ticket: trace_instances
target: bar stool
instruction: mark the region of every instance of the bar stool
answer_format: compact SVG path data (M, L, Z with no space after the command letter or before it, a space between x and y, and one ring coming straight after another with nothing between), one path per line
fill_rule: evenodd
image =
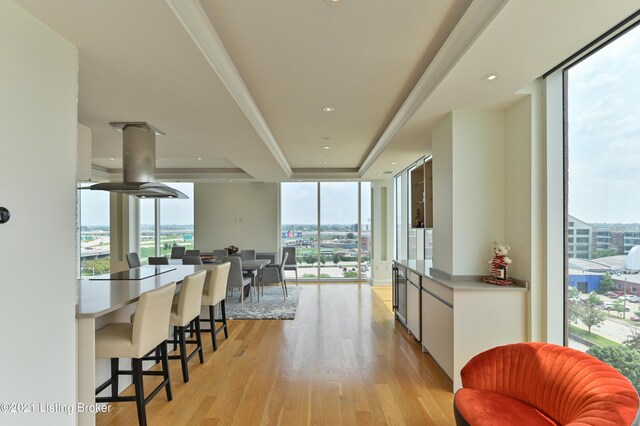
M177 295L172 305L169 325L173 327L174 333L174 338L169 342L180 345L180 355L172 355L167 358L171 359L181 359L183 379L185 383L189 382L188 363L198 352L201 365L204 361L200 328L200 314L203 290L206 276L206 271L202 270L184 278L179 295ZM185 332L188 328L195 332L195 340L186 340ZM196 347L191 354L187 355L186 344L195 344Z
M202 306L208 306L209 314L209 319L200 319L200 321L209 322L209 329L200 330L204 332L210 331L212 339L213 349L215 352L218 348L216 335L223 330L226 338L228 338L228 332L225 308L225 301L227 290L228 279L231 263L226 262L222 264L213 266L207 273L206 283L202 298ZM214 307L219 304L221 314L221 318L216 319ZM215 323L223 323L216 330Z
M169 374L167 351L167 336L172 302L177 285L173 282L165 286L142 293L139 299L133 323L114 323L96 331L95 342L95 357L100 358L111 358L111 377L96 389L96 396L110 385L112 397L97 397L96 402L136 401L139 425L143 426L147 425L145 406L164 386L168 400L172 401L172 395ZM142 364L142 359L145 355L154 350L158 350L162 363L162 371L143 371ZM135 392L135 396L118 396L118 375L132 375ZM163 380L145 399L143 381L143 375L163 375ZM132 371L119 370L119 358L132 358Z

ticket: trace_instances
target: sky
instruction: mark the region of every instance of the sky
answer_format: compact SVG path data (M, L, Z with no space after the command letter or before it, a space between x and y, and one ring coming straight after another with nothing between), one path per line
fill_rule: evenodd
M193 183L165 183L169 186L179 190L186 194L190 198L187 200L161 200L161 224L176 225L192 225L194 221L193 204ZM103 191L84 190L80 192L81 214L81 226L109 226L109 192ZM141 224L154 224L153 200L141 200L140 205L140 210Z
M354 224L358 222L358 182L322 182L320 186L321 222L325 224ZM283 183L281 187L281 221L282 225L291 224L306 224L317 225L317 182L294 182L292 183ZM364 182L362 189L362 211L363 223L370 223L370 183Z
M569 214L588 223L640 223L640 27L637 27L570 69L568 76L569 170Z
M354 224L358 222L358 206L357 202L358 182L322 182L321 187L321 218L323 224ZM283 183L281 196L282 208L282 224L317 224L317 182L304 182L302 183ZM161 224L193 225L193 183L167 183L166 184L183 192L188 196L189 200L161 200ZM86 226L109 226L109 192L84 190L80 192L81 212L81 225ZM364 182L362 188L362 224L370 223L371 214L370 207L371 198L369 182ZM154 220L153 205L153 200L140 200L140 207L141 224L152 224Z

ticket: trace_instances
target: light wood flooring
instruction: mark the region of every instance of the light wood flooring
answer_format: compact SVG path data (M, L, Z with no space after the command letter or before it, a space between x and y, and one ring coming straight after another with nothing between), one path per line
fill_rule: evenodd
M229 321L230 339L219 338L219 350L213 354L210 335L204 335L205 363L201 365L196 357L190 363L191 381L185 385L182 381L179 361L169 361L174 400L168 403L163 390L146 406L149 425L388 425L453 425L451 382L429 355L421 352L420 346L392 316L390 287L372 289L368 284L301 284L300 301L295 320ZM97 425L136 425L137 421L135 402L113 403L110 412L97 415ZM155 377L145 377L146 391L152 389ZM125 393L133 392L130 386Z

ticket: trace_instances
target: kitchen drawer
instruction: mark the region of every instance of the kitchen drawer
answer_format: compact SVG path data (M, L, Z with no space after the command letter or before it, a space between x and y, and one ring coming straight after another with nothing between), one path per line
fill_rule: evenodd
M422 277L414 272L412 271L408 271L408 279L414 284L419 287L420 287L421 279Z
M441 299L447 302L451 306L453 306L453 291L449 288L428 278L423 277L422 282L422 288L426 290L434 296Z

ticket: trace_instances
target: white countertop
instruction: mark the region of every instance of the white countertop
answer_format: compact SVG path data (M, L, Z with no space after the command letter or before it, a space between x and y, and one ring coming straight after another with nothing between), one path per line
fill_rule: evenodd
M431 273L432 262L423 260L394 260L393 262L403 266L419 275L423 276L455 291L528 291L528 284L518 279L514 285L505 286L501 286L485 283L479 279L452 280L442 276Z
M211 265L170 265L174 270L141 280L97 280L83 279L77 280L77 295L76 318L95 318L107 314L137 301L143 292L164 286L173 282L179 283L188 275L203 269L211 268Z

